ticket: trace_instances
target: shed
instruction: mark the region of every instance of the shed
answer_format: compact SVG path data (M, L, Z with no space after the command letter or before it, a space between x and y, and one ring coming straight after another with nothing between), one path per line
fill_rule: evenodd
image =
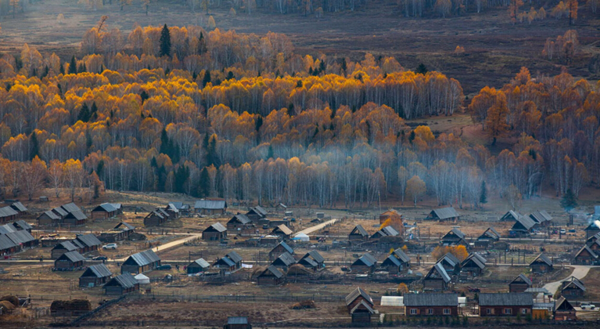
M450 293L422 293L418 294L410 293L405 295L403 300L405 307L405 312L406 316L427 316L431 317L436 316L458 316L458 294Z
M475 242L475 246L480 247L485 247L489 246L490 243L492 243L496 242L500 240L500 234L492 227L490 227L484 231L476 240Z
M267 212L264 208L260 206L255 206L257 207L252 207L246 214L246 215L252 222L256 223L263 219L267 219Z
M83 249L79 251L82 253L86 253L92 251L98 250L102 244L98 238L93 234L86 234L84 235L77 235L76 239L75 240L79 242L82 246L83 244Z
M529 215L530 218L537 224L541 226L548 226L552 220L552 216L551 216L544 210L537 210Z
M217 268L223 271L233 271L241 268L242 266L242 258L237 252L233 251L231 251L226 255L213 264L213 267Z
M272 265L276 267L285 271L290 267L296 263L296 261L292 255L287 252L283 252L278 258L273 261Z
M0 223L3 223L12 221L16 220L19 214L16 210L9 206L4 207L0 208Z
M55 260L54 264L54 268L58 270L75 270L84 266L85 264L85 259L79 252L75 251L71 251L63 254Z
M293 233L291 229L290 229L284 224L282 224L274 228L270 234L271 235L279 236L281 238L285 239L289 238L292 233Z
M75 245L72 241L65 241L56 245L51 251L51 258L53 259L57 259L62 255L67 252L75 251L79 251L80 249L79 247Z
M363 228L363 226L359 224L360 225L355 226L353 230L349 233L348 239L351 241L365 241L369 239L369 235L367 231Z
M520 274L510 283L509 284L509 292L514 293L518 293L523 292L532 286L532 281L524 274Z
M475 277L481 275L485 268L486 259L480 255L476 253L471 253L461 264L461 270L460 270L462 274L467 274L468 276Z
M374 304L373 300L362 288L358 287L357 287L345 297L345 301L348 311L351 311L360 301L364 301L373 308Z
M282 254L287 252L291 255L295 254L294 253L294 249L289 246L286 242L282 241L269 252L269 259L272 260L276 259L278 257Z
M394 228L390 226L387 226L382 228L371 236L371 239L378 239L384 237L392 237L399 236L399 232L394 229Z
M239 229L242 230L253 227L254 225L252 221L244 214L239 214L239 213L235 215L227 222L227 229L230 230L235 230Z
M315 270L319 270L325 267L324 263L325 259L321 256L319 252L315 250L310 251L304 255L298 263L308 268L314 269Z
M573 276L561 282L562 287L561 288L561 295L567 298L574 297L581 297L586 293L586 288L582 281Z
M29 210L19 201L13 203L9 206L12 208L20 214L27 212Z
M121 205L119 204L107 203L103 203L92 209L91 214L92 218L95 219L107 219L115 216L119 214L120 213Z
M206 271L210 268L210 264L205 260L203 258L199 258L199 259L193 261L189 264L187 266L187 274L193 274L200 273Z
M60 217L56 212L50 210L44 212L40 215L37 218L38 224L41 226L52 226L58 224L61 219L61 215Z
M464 233L457 228L452 228L451 230L442 237L440 243L445 246L456 246L461 245L468 246L468 243L465 238L466 237Z
M63 222L64 224L77 226L85 224L87 217L82 211L78 210L75 210L70 212L63 218Z
M168 218L161 212L157 210L152 210L144 219L144 226L148 227L159 226L167 221Z
M105 283L109 280L112 275L111 271L103 264L97 264L99 265L94 265L87 268L79 278L79 287L94 287L99 286Z
M525 216L515 211L511 210L508 211L508 212L503 215L500 219L500 221L516 221L520 218L525 217Z
M272 265L269 265L257 278L258 285L277 285L281 283L283 279L284 275L278 268Z
M538 224L530 218L524 216L522 217L517 218L514 224L510 230L509 233L511 237L521 237L528 236L533 228Z
M204 215L224 214L227 208L227 204L225 200L221 199L203 199L195 201L194 208L195 212Z
M227 238L227 228L220 223L215 223L205 229L202 233L202 238L203 240L214 241L219 241Z
M129 273L125 273L113 278L107 283L103 287L106 295L121 295L133 292L139 290L139 284L137 280Z
M437 263L441 264L443 266L447 273L451 275L458 274L460 270L460 267L461 263L459 259L451 253L446 253L444 256L439 259Z
M367 274L373 273L375 269L377 264L377 260L370 254L366 253L363 255L355 261L352 263L351 268L353 273L369 273Z
M445 207L443 208L433 209L425 219L426 220L432 220L451 221L455 221L461 218L460 217L460 216L457 212L453 207Z

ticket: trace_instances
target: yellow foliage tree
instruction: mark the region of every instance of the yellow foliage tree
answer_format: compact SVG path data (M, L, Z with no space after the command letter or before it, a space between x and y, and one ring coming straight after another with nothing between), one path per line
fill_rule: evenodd
M409 197L413 198L415 207L416 207L418 199L418 198L426 192L426 185L424 181L418 176L415 175L407 182L406 193Z

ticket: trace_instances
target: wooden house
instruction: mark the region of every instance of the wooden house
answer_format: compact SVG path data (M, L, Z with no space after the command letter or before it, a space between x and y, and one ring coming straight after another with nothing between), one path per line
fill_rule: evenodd
M218 260L213 264L213 267L225 272L225 271L232 272L241 268L242 268L242 258L239 254L234 251L231 251L226 255Z
M287 271L289 267L290 267L295 264L296 264L296 261L292 255L287 252L283 252L278 258L273 261L271 265L276 267L284 271Z
M422 281L423 281L423 290L434 290L438 291L441 290L445 290L448 288L448 284L451 282L451 278L442 264L438 262L433 266L425 276Z
M480 276L483 272L486 266L486 259L480 255L476 253L471 253L461 264L460 273L466 275L470 277L475 277Z
M254 223L244 214L239 214L239 213L235 215L227 222L227 229L231 231L238 230L238 229L243 231L244 230L254 227Z
M122 208L121 204L117 203L103 203L92 209L91 213L92 219L106 219L114 217L122 213Z
M587 239L595 235L600 233L600 220L594 220L585 228L586 238Z
M225 214L227 208L227 204L225 200L221 199L203 199L201 200L197 200L194 205L194 209L195 213L203 215Z
M249 208L251 209L246 213L246 215L252 222L256 223L267 218L267 212L264 208L260 206L256 206L256 207Z
M124 222L120 222L120 223L110 230L106 232L102 232L98 238L101 242L114 242L126 240L135 232L135 227L130 224Z
M15 221L19 215L19 213L15 209L10 206L5 206L7 207L1 207L0 210L0 223L5 223L13 221Z
M510 283L509 284L509 292L514 293L519 293L524 292L532 286L532 281L524 274L520 274Z
M29 248L33 248L39 244L39 240L32 236L28 231L24 230L19 230L17 231L11 232L4 235L18 246L18 250L21 250Z
M349 241L354 242L358 242L365 241L369 239L369 235L367 231L363 228L363 226L359 224L359 225L355 226L353 230L349 233L348 237Z
M5 234L1 234L0 237L0 256L3 256L10 255L20 250L20 247Z
M87 217L83 212L79 210L75 210L68 213L62 220L64 225L79 226L85 224Z
M138 281L134 277L134 276L127 272L113 278L104 285L103 288L106 295L122 295L133 292L139 291L139 285Z
M441 238L440 243L444 246L456 246L461 245L468 246L468 243L465 238L466 238L465 234L457 228L453 228Z
M170 219L175 219L180 217L181 215L179 209L172 203L168 203L166 207L162 210L164 211L168 214Z
M79 278L79 287L85 288L88 287L93 287L100 286L104 284L109 281L112 275L110 270L103 264L97 264L99 265L94 265L87 268Z
M514 223L509 232L510 237L524 237L529 236L533 228L534 228L538 225L531 218L524 216L516 219L515 223Z
M560 297L559 299L555 301L554 314L554 321L576 321L577 319L576 310L570 302L564 297Z
M169 218L158 209L152 211L145 217L144 218L143 223L144 221L144 226L147 227L159 226L166 222Z
M18 213L17 217L21 216L22 215L28 211L28 209L19 201L18 201L11 204L10 207Z
M479 315L483 317L494 316L515 316L519 315L522 317L532 314L533 306L533 296L529 293L481 293L479 296Z
M516 221L520 218L525 217L525 216L515 211L511 210L508 211L508 212L503 215L500 219L500 221Z
M291 229L289 227L284 224L280 224L282 225L279 225L272 230L270 234L271 235L277 236L282 239L289 239L292 233L293 233Z
M61 216L60 216L55 212L51 210L43 212L43 213L37 217L38 225L43 226L53 226L58 224L62 218Z
M298 262L298 264L300 264L309 269L311 269L317 271L322 269L326 266L324 265L325 259L316 250L312 250L305 254Z
M383 228L374 233L371 237L372 240L375 240L380 239L384 237L395 237L399 236L399 232L394 229L394 228L390 226L387 226Z
M249 321L247 317L228 317L227 323L223 326L223 329L252 329L252 326Z
M18 230L23 230L28 232L31 233L33 227L28 223L23 220L18 220L11 224Z
M478 237L474 243L475 246L485 248L489 246L489 245L499 241L500 239L500 234L492 227L490 227L484 231L483 234Z
M278 268L272 265L270 265L257 277L257 281L258 285L278 285L282 283L284 275Z
M63 254L55 260L54 264L54 268L58 270L74 270L85 266L85 259L79 252L75 251L71 251Z
M441 264L449 275L455 275L459 273L461 264L460 260L455 256L451 253L447 253L436 262L440 264Z
M544 227L549 226L552 220L552 216L551 216L544 210L537 210L529 215L530 218L537 224L542 227Z
M576 297L574 298L581 297L586 293L586 288L582 281L581 281L573 276L561 282L561 295L567 298Z
M269 260L273 260L277 258L282 254L284 253L288 253L291 255L295 254L294 253L294 249L289 246L285 241L282 241L269 252Z
M460 215L457 212L453 207L445 207L443 208L433 209L425 219L426 220L452 221L456 221L460 219Z
M206 271L210 268L210 264L205 260L201 258L191 262L191 263L187 265L187 274L192 274L201 273Z
M433 317L444 316L449 316L454 317L458 316L458 295L453 293L422 293L418 294L410 293L405 295L403 300L405 308L405 314L410 317L421 316Z
M552 260L542 253L542 254L538 255L529 265L532 272L538 274L547 273L553 270L553 264Z
M75 241L79 242L79 243L83 248L82 247L79 251L81 254L97 250L101 247L102 244L100 240L93 234L86 234L84 235L77 235Z
M202 238L203 240L214 241L219 241L227 238L227 228L225 227L220 223L215 223L205 229L202 233Z
M153 270L161 265L161 260L152 249L151 249L131 255L121 266L121 273L133 273L137 274Z
M351 264L351 269L353 273L357 273L370 274L374 272L376 268L377 264L377 260L369 253L365 253Z
M65 253L73 251L79 251L79 246L77 246L71 241L65 241L56 245L51 251L51 258L53 259L57 259Z
M405 269L410 267L410 258L400 249L396 249L382 262L381 267L386 270L391 274L394 274L402 272Z
M352 317L352 323L359 324L371 324L371 316L376 313L373 308L374 307L374 303L371 297L363 290L359 287L358 287L345 297L346 306L349 312Z
M600 263L600 259L598 254L596 251L592 250L591 246L584 245L575 255L572 259L571 263L574 265L595 265ZM597 242L594 243L597 244Z

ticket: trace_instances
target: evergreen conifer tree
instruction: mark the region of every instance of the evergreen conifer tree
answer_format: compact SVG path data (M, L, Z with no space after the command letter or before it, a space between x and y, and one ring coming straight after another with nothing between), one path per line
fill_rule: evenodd
M169 30L166 24L165 23L161 32L160 41L160 50L159 55L160 57L165 56L171 57L171 39Z

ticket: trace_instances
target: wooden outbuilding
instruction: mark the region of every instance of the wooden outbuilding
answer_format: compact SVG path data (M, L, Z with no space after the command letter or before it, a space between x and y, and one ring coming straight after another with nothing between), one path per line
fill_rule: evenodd
M292 255L287 252L283 252L278 258L273 261L271 265L272 265L286 272L288 268L297 263L296 262L296 261Z
M525 216L516 211L510 210L508 212L503 215L500 219L500 221L516 221L520 218L525 217Z
M220 223L215 223L205 229L202 233L202 238L203 240L212 241L219 241L227 238L227 228L225 227Z
M484 231L476 240L474 243L475 246L485 248L489 246L489 245L499 241L500 239L500 234L492 227L490 227Z
M19 201L15 202L14 202L9 206L14 209L18 214L17 216L19 216L27 212L29 210Z
M394 274L399 273L406 269L410 267L410 260L409 256L404 253L401 249L396 249L382 262L381 267L388 271L390 274Z
M532 219L529 217L523 216L517 218L515 222L511 228L509 232L510 237L525 237L529 236L531 232L538 224Z
M137 274L153 270L161 265L161 260L152 249L151 249L131 255L121 266L121 273L133 273Z
M600 220L594 220L585 228L586 238L587 239L600 233Z
M584 245L575 255L572 259L571 263L574 265L595 265L600 263L600 257L596 251L592 250L592 246ZM597 245L597 241L593 244Z
M112 275L110 270L103 264L99 264L88 267L80 277L79 280L79 286L84 288L100 286L104 284L109 281Z
M67 225L76 226L84 225L87 219L87 217L83 212L79 210L75 210L68 213L63 219L63 224Z
M163 212L158 209L152 211L145 217L143 221L145 227L150 227L159 226L166 222L167 222L168 218Z
M245 230L254 227L254 223L244 214L239 214L239 213L235 215L227 222L227 229L230 230Z
M542 254L538 255L530 264L531 271L534 273L540 274L547 273L553 270L553 264L552 260L542 253Z
M316 271L323 269L325 267L324 263L325 259L316 250L312 250L305 254L298 262L298 264L300 264L309 269Z
M574 298L581 297L586 293L586 288L582 281L573 276L561 282L561 295L567 298L576 297Z
M232 272L241 268L242 268L242 258L236 251L231 251L226 255L218 260L213 264L213 267L218 269L224 272L229 271L227 272Z
M194 261L187 265L187 274L192 274L201 273L206 271L210 268L210 264L205 260L201 258Z
M358 224L360 225L355 226L348 236L349 241L354 242L359 242L365 241L369 239L369 233L364 229L362 225Z
M445 207L443 208L433 209L425 219L426 220L452 221L456 221L460 219L460 215L457 212L453 207Z
M529 215L530 218L537 224L542 227L544 227L549 226L552 220L552 216L551 216L544 210L537 210Z
M480 255L476 253L471 253L461 264L460 273L468 276L469 277L475 277L480 276L483 272L486 266L486 259Z
M78 251L83 254L89 252L97 250L101 247L102 243L101 242L95 235L90 233L90 234L81 235L77 235L75 241L80 243L77 243L83 247Z
M122 208L121 204L117 203L103 203L92 209L91 213L92 219L106 219L114 217L122 213Z
M19 246L15 242L8 238L9 237L5 234L1 234L0 237L0 256L10 255L20 250Z
M85 266L85 259L79 252L75 251L71 251L63 254L55 260L54 265L55 270L75 270Z
M61 219L61 216L60 216L55 212L51 210L44 212L37 217L38 225L43 226L53 226L59 223Z
M469 245L465 238L466 236L464 233L457 228L453 228L441 238L440 243L444 246L456 246L460 245L467 246Z
M440 264L441 264L449 275L455 275L459 273L461 264L460 260L455 256L451 253L447 253L436 262Z
M433 317L444 316L449 316L454 317L458 316L458 295L453 293L422 293L418 294L410 293L405 295L403 300L405 307L405 315L410 317L423 316Z
M390 226L387 226L382 228L373 234L370 238L370 239L375 240L385 237L394 237L399 236L399 232L394 229L394 228Z
M103 288L106 295L121 295L137 291L139 291L139 284L137 280L129 273L127 272L113 278L104 285Z
M257 281L258 285L277 285L281 284L283 279L284 275L278 268L272 265L270 265L257 277Z
M281 224L274 228L270 234L270 235L274 235L279 237L282 239L289 239L292 233L293 233L291 229L286 226L285 224Z
M65 253L73 251L79 251L80 247L76 245L71 241L63 241L55 246L51 251L51 258L53 259L57 259Z
M448 284L451 282L451 278L442 264L438 262L432 267L423 279L423 290L434 290L438 291L441 290L445 290L448 288Z
M194 209L195 213L205 215L225 214L227 207L227 202L223 199L204 199L195 201Z
M15 221L19 215L19 212L18 212L10 206L5 206L7 207L1 207L0 210L0 223L6 223L8 222Z
M135 232L135 227L130 224L124 222L120 222L120 223L110 230L106 232L102 232L98 238L101 242L114 242L126 240Z
M377 261L371 254L367 253L366 253L352 263L351 268L352 272L355 273L372 274L375 270L377 265Z
M13 225L17 230L23 230L28 232L31 233L33 227L28 223L23 220L18 220L14 222Z
M510 283L509 284L509 292L514 293L520 293L524 292L529 288L532 286L532 281L524 274L520 274Z
M352 317L352 323L361 324L369 324L371 321L371 316L376 313L373 308L374 304L372 298L363 290L359 287L358 287L345 297L346 306L349 312Z
M269 260L273 260L277 258L282 254L284 253L288 253L291 255L295 254L294 253L294 249L288 245L285 241L282 241L269 252Z
M393 209L391 209L379 215L380 226L386 223L387 222L389 226L393 227L401 235L404 229L402 213L401 215L397 210Z
M532 314L533 306L533 296L529 293L481 293L479 296L479 315L483 317L486 316L515 316L519 315L522 317Z
M555 301L554 314L554 321L576 321L577 319L576 309L573 306L565 297L561 297Z
M268 215L267 211L262 207L261 206L251 207L250 209L246 214L246 215L252 222L257 223L262 220L263 220L267 219L267 215Z

